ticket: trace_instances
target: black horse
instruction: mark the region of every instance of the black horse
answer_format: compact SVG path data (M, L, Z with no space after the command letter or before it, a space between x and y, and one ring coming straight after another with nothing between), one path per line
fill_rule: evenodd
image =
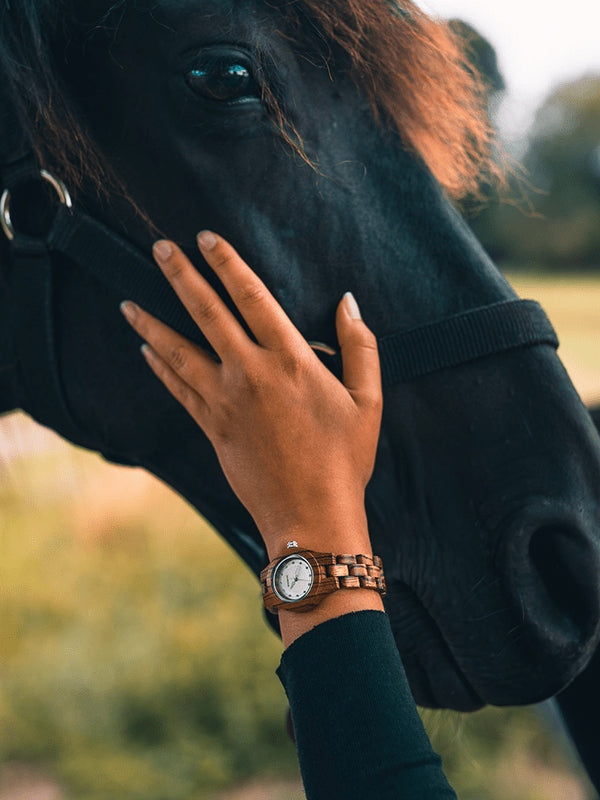
M387 608L416 700L423 705L463 709L539 701L560 691L586 667L600 636L600 439L546 335L515 341L492 336L498 309L510 311L515 295L465 226L436 177L452 191L465 154L448 133L446 114L470 116L457 87L470 73L440 49L441 30L407 2L269 2L262 0L134 0L124 1L10 0L0 10L5 134L1 147L12 192L3 209L18 232L10 245L3 239L0 332L0 410L23 409L68 438L117 462L143 466L172 486L206 516L256 573L267 563L259 533L226 484L209 442L142 363L137 340L117 311L123 289L159 230L181 244L202 272L209 272L194 247L195 232L205 226L225 236L260 274L307 338L335 345L334 307L345 290L355 292L367 322L384 344L387 335L463 314L418 339L426 367L396 371L386 390L384 419L375 473L368 490L367 507L374 549L384 558L388 585ZM14 173L23 140L66 180L80 183L76 205L127 240L131 259L89 271L68 255L53 253L40 274L38 190L30 172ZM148 265L148 279L158 291L149 297L142 282L130 298L160 313L162 298L157 276ZM495 341L473 353L464 330ZM383 109L373 105L372 95L392 99ZM112 267L116 286L98 276ZM483 307L493 310L471 317L463 312ZM403 60L408 81L400 93Z

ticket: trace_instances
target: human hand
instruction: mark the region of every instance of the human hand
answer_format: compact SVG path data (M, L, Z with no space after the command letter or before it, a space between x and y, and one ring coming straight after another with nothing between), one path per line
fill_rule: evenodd
M152 370L201 427L213 445L227 480L258 526L272 559L283 552L288 539L299 539L301 546L340 552L370 552L364 508L364 490L372 474L381 418L382 396L376 339L361 319L353 296L345 295L337 309L336 324L343 362L343 384L322 364L263 283L224 239L204 231L197 239L202 254L222 282L257 341L253 341L216 292L175 245L165 242L156 243L153 253L160 268L219 357L221 363L128 300L121 308L128 321L149 344L142 349Z

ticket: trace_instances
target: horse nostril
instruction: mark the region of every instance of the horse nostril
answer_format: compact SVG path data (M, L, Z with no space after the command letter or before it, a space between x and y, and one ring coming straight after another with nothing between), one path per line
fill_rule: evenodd
M528 548L531 588L536 596L529 595L529 601L540 616L540 621L545 621L548 626L556 629L557 624L563 634L582 644L596 631L599 615L598 560L595 552L579 531L557 524L548 524L534 530L529 539Z
M594 524L573 514L568 508L544 500L533 503L514 519L504 538L505 586L511 602L514 636L527 652L532 664L544 665L552 674L542 686L545 696L556 692L581 671L595 648L600 632L600 550Z

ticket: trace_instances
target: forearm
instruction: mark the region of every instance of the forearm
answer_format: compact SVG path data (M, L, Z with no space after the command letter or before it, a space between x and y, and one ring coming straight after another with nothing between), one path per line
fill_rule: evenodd
M278 673L290 701L300 764L308 800L328 800L332 797L343 797L347 800L449 799L456 798L442 771L440 759L432 749L417 712L386 614L367 612L349 615L324 623L297 640L284 652Z
M423 800L456 798L443 773L440 760L433 751L416 710L380 594L372 589L338 589L309 611L303 613L280 609L279 617L283 640L286 647L278 673L289 697L302 775L308 800L327 800L331 797L381 800L407 798ZM338 516L325 515L319 526L293 531L299 546L341 554L372 554L363 502L355 503L348 497L344 507L352 510L340 525ZM293 532L288 529L282 539L271 537L270 557L276 558L285 552L283 540Z

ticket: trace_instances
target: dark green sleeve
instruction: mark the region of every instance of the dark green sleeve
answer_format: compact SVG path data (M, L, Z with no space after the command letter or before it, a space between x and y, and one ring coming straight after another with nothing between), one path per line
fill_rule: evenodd
M327 621L300 637L284 652L277 673L283 684L290 702L300 764L307 800L331 800L337 798L364 800L420 800L457 798L443 774L440 758L433 751L416 709L386 614L376 611L361 611Z

